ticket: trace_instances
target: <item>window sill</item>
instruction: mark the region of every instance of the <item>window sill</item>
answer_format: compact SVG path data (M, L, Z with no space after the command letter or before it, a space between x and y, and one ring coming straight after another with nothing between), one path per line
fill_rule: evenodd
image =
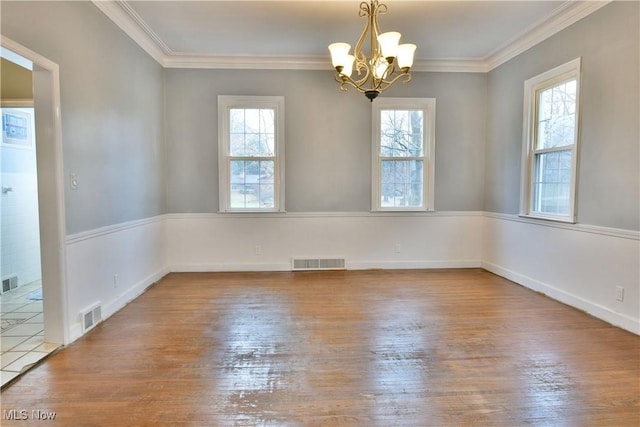
M558 216L550 215L528 214L519 214L518 216L523 218L540 220L558 222L569 224L576 224L575 218L571 217Z
M238 214L242 215L245 214L285 214L288 212L284 210L274 210L258 209L254 210L250 209L246 209L242 210L222 210L217 212L218 214L222 214L226 215L231 214L231 215Z
M422 213L435 212L435 210L429 209L373 209L369 212L376 214L374 213L396 213L400 214L405 213Z

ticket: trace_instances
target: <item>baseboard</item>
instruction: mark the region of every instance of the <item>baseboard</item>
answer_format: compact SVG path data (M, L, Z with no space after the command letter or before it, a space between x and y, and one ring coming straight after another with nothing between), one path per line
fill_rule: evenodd
M459 260L427 261L367 261L349 262L347 259L346 270L356 270L379 269L391 270L396 269L432 269L455 268L479 268L483 265L480 260ZM246 264L222 263L220 264L190 264L174 265L169 268L169 272L239 272L284 271L292 271L291 263L274 263Z
M174 265L169 268L169 272L250 272L283 271L291 271L291 263L263 263L255 264L233 263L208 263L204 264L188 264Z
M481 260L433 260L431 261L374 261L368 262L364 261L360 262L347 263L347 270L383 269L387 270L402 269L434 269L457 268L477 268L481 267Z
M542 293L553 299L583 311L614 326L624 329L637 335L640 335L640 320L618 313L612 311L604 306L597 304L561 290L553 286L495 264L484 261L480 264L484 269L495 274L510 280L529 289Z

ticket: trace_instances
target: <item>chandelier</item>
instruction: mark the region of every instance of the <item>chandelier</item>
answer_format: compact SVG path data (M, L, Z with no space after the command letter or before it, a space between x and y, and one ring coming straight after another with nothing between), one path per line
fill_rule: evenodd
M378 0L371 0L370 3L364 2L360 4L359 17L367 17L367 22L363 31L355 46L353 55L349 54L351 46L347 43L333 43L328 46L331 54L332 64L337 71L335 78L340 85L340 91L347 91L346 85L350 85L360 92L372 101L381 93L402 78L404 84L411 80L410 68L413 64L413 57L416 48L416 44L399 44L401 34L397 32L380 33L378 22L378 16L387 12L387 5L378 3ZM362 49L368 36L370 41L370 50L368 59ZM352 77L353 70L357 71L357 76Z

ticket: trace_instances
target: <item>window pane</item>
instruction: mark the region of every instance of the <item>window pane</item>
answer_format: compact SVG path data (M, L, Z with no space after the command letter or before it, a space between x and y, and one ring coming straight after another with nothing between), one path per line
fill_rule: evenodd
M533 185L533 210L540 213L561 214L567 215L570 211L570 193L572 158L571 150L559 151L535 155L535 165L534 169L535 173Z
M241 109L235 108L230 110L230 142L231 140L230 153L233 156L244 156L271 157L275 156L275 109Z
M261 185L260 188L259 199L260 207L265 208L273 208L274 204L274 185Z
M230 185L230 200L232 208L274 208L274 185L275 161L263 161L231 160L230 165L231 176Z
M538 112L537 135L536 149L542 149L570 145L574 144L576 123L576 80L574 79L548 88L539 92L538 97Z
M380 110L380 155L384 157L418 157L423 155L423 111L419 110Z
M381 207L423 207L423 160L383 160L381 166Z
M230 133L244 133L244 109L230 109Z
M244 135L243 133L230 133L230 154L235 156L240 155L245 152Z

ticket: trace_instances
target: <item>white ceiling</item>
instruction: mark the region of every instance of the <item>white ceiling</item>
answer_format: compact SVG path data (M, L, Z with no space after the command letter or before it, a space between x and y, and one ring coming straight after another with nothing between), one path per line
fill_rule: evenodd
M354 45L363 30L366 20L358 16L360 1L348 0L263 1L227 0L192 1L96 1L95 4L164 66L185 66L211 68L292 68L331 69L327 45L335 41L344 41ZM403 41L417 44L416 67L424 69L459 69L463 71L486 71L601 7L607 2L550 1L431 1L383 0L389 11L378 19L382 31L400 31Z

